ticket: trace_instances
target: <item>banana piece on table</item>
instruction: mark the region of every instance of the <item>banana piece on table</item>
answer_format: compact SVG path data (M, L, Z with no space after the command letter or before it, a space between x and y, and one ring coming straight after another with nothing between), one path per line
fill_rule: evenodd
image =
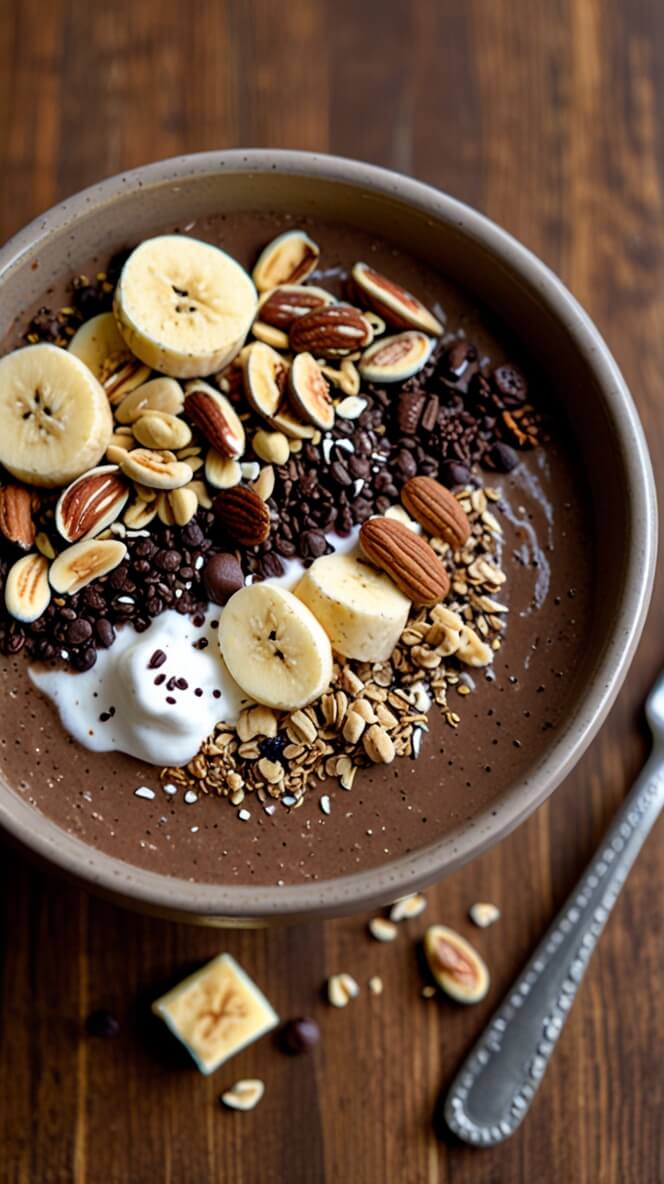
M166 375L179 378L206 376L219 370L238 353L251 326L257 308L257 293L249 276L233 258L217 247L183 235L163 235L145 241L134 250L124 265L115 293L114 312L121 333L129 349L147 365Z
M69 351L85 363L102 385L112 405L117 405L132 391L147 381L151 373L150 368L132 354L121 335L113 314L109 312L100 314L85 322L77 331L68 346Z
M106 393L88 367L73 354L57 346L43 343L18 349L0 359L0 463L13 475L31 485L50 487L65 485L84 472L96 466L108 447L113 430L112 415Z
M258 584L242 588L230 598L222 613L219 628L219 642L222 656L231 674L247 696L259 703L281 710L292 710L305 706L320 696L330 683L332 675L332 651L327 634L308 608L290 592L277 586Z
M316 559L294 589L295 595L309 608L328 634L333 648L339 654L362 661L383 661L389 658L406 624L411 604L386 575L350 555L332 554Z

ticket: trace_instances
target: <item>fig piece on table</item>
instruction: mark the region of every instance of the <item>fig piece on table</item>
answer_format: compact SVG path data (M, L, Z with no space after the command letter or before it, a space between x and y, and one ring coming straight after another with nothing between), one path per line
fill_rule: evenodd
M289 395L294 408L306 422L310 422L323 431L329 431L334 425L335 414L334 405L330 395L329 384L312 354L305 352L296 355L289 371L288 382Z

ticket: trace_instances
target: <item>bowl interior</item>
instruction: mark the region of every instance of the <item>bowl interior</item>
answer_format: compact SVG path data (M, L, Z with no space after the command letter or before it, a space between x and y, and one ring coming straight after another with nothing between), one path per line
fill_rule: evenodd
M511 334L524 343L542 371L549 374L584 465L592 503L593 547L602 585L581 669L571 688L568 715L523 782L513 787L493 813L436 845L375 870L316 885L286 887L277 901L270 890L189 884L136 869L93 851L36 814L7 787L0 787L0 818L12 832L67 870L141 905L199 916L259 917L278 914L337 913L400 894L443 873L502 836L543 799L575 762L605 714L625 672L645 614L653 566L654 530L649 464L638 421L623 382L603 342L576 303L548 271L513 240L472 211L422 185L367 166L301 153L218 154L167 162L109 181L63 204L15 238L0 255L0 323L2 334L15 321L23 326L51 282L82 268L93 253L105 257L147 236L215 214L239 210L292 211L350 225L388 239L437 268L508 322Z

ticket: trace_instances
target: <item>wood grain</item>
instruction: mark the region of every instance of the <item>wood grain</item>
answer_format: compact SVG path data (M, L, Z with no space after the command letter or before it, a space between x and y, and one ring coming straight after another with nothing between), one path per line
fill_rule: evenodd
M414 943L426 920L412 922L395 947L368 942L364 919L262 932L198 930L124 912L32 868L23 855L2 851L2 1046L0 1052L0 1178L8 1184L96 1183L371 1184L531 1184L655 1184L662 1179L661 970L661 849L649 842L611 919L530 1118L509 1144L485 1153L449 1145L435 1138L431 1117L441 1090L591 853L647 751L639 706L662 660L662 573L648 630L620 701L590 751L554 798L502 845L430 892L428 914L469 932L465 911L474 899L495 900L504 911L500 924L476 939L492 967L494 986L487 1002L467 1011L423 999ZM0 225L4 237L55 200L104 175L175 152L242 145L289 146L346 153L413 173L478 206L520 237L562 275L605 332L638 400L658 470L664 465L663 405L664 325L664 8L654 0L509 0L334 1L160 0L85 5L81 0L0 0ZM317 1014L325 1036L314 1058L286 1059L264 1040L211 1080L197 1076L146 1018L148 1001L164 986L222 947L230 950L267 990L281 1014ZM384 978L384 995L332 1014L318 994L327 973L351 970L363 985L373 973ZM223 1113L216 1096L233 1077L264 1077L267 1095L256 1113ZM81 1038L82 1019L95 1006L109 1006L122 1018L122 1035L112 1043Z

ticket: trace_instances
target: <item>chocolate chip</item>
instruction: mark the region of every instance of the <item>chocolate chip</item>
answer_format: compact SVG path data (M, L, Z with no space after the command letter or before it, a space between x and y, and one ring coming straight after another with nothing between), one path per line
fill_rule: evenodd
M511 364L505 364L493 370L491 377L492 385L501 398L503 405L508 408L518 406L526 401L528 390L527 380L521 371L515 366Z
M153 681L154 685L158 686L163 684L166 679L166 675L163 673L156 676Z
M275 737L266 737L260 741L259 748L261 756L270 760L279 761L282 756L284 748L288 742L287 736L277 734Z
M83 619L74 619L68 626L66 630L65 636L67 644L73 646L77 646L89 641L93 633L93 628L87 620Z
M89 647L85 649L74 651L70 656L70 660L75 669L80 672L84 672L90 669L95 665L97 658L97 650L93 647Z
M320 1028L314 1019L303 1017L298 1017L287 1022L283 1027L280 1034L280 1042L283 1049L294 1056L310 1052L318 1043L320 1039Z
M330 475L337 484L343 487L351 485L353 480L345 464L339 461L335 461L330 468Z
M507 444L499 441L490 450L487 455L487 461L499 472L507 473L513 470L519 462L519 457L515 450Z
M325 535L321 531L313 530L307 530L301 535L300 545L301 553L304 558L318 558L326 553L328 544Z
M167 661L167 655L162 649L156 649L151 656L148 663L148 669L156 669L162 666Z
M154 564L160 571L170 573L174 572L181 566L182 557L179 551L175 550L159 550L154 558Z
M225 605L230 597L235 592L244 586L244 576L240 563L233 553L221 552L209 558L203 570L203 582L209 600L218 605Z
M453 461L444 461L440 467L440 481L450 489L458 485L466 485L470 482L471 476L470 470L463 464Z
M120 1024L117 1018L109 1011L102 1009L98 1009L91 1012L87 1017L85 1023L85 1029L89 1035L101 1038L114 1038L118 1036L120 1031Z

